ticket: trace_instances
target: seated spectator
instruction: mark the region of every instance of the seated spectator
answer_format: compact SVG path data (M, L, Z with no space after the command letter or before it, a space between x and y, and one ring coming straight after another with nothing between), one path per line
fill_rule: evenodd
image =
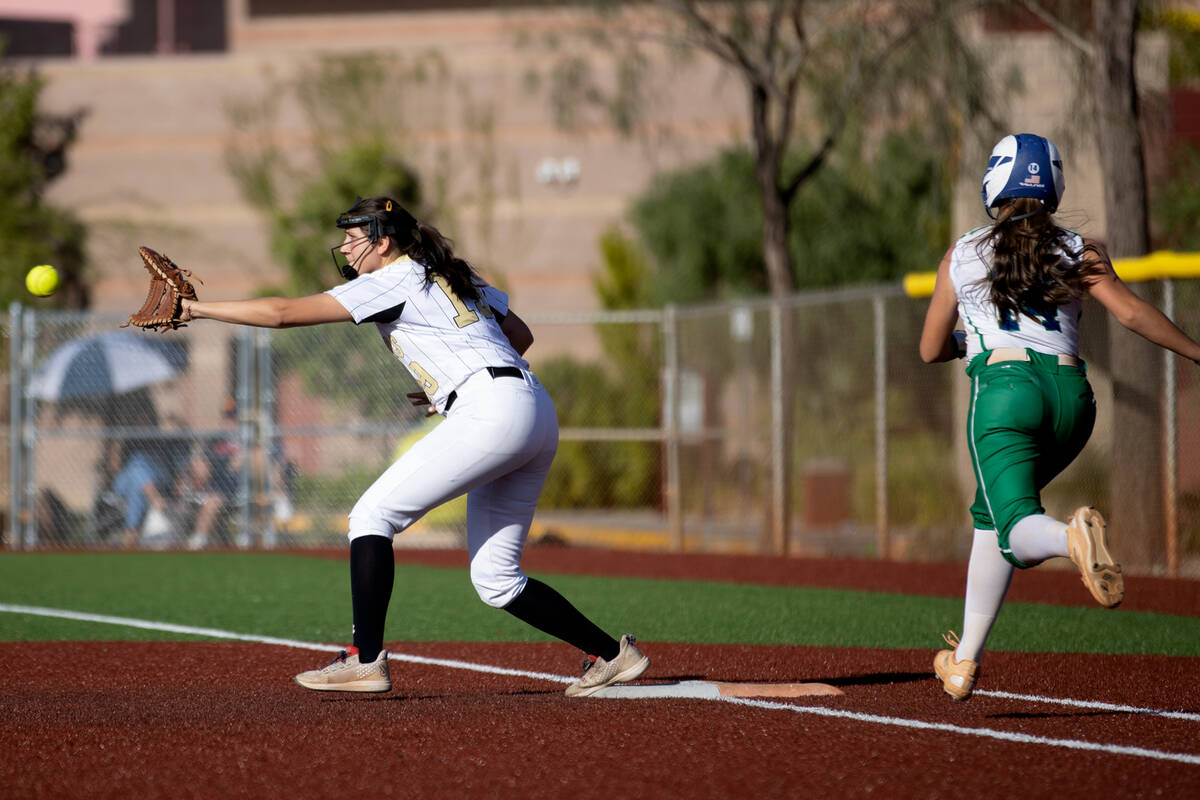
M131 449L113 480L112 489L124 502L124 528L122 543L124 547L131 548L139 544L143 525L151 508L165 515L167 502L160 488L166 481L168 474L157 457L146 449ZM160 526L155 524L151 539L160 536Z
M226 434L207 441L202 453L192 456L187 473L185 493L197 507L191 535L187 539L187 548L197 550L212 546L218 538L224 544L235 544L239 547L249 547L251 543L250 533L243 530L233 542L221 532L223 515L231 509L253 503L258 510L271 514L275 524L285 524L294 513L290 498L290 490L294 469L284 463L282 449L277 444L270 448L265 473L263 466L263 449L253 448L247 461L244 444L237 428L238 415L236 401L230 396L223 401L221 412L227 423L233 426ZM268 485L271 492L264 493ZM249 484L243 488L243 480Z
M119 447L109 447L105 472L112 476L107 490L115 495L122 510L122 546L131 548L139 545L157 547L169 546L174 529L168 505L171 496L181 439L137 437L125 440ZM152 405L140 404L133 408L127 424L137 427L157 427L158 421Z
M204 549L212 544L221 513L230 507L236 490L236 474L231 478L223 471L219 473L214 470L210 447L206 447L203 452L198 452L190 458L189 468L184 475L184 492L190 501L196 506L192 529L186 543L188 548L194 550Z

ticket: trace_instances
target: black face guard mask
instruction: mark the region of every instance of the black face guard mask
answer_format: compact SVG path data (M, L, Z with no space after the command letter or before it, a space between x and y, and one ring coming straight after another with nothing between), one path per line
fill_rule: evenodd
M357 263L366 255L369 249L364 249L362 253L354 263L341 263L338 258L341 248L346 242L330 247L330 251L335 267L343 278L348 281L357 278L359 275L356 268ZM368 235L351 240L351 243L361 242L365 239L374 244L378 237L372 237L369 233Z
M344 230L360 226L366 229L366 236L351 241L356 242L366 238L372 246L383 236L391 236L395 242L396 230L394 223L386 220L382 221L375 214L353 214L349 210L339 215L335 223L336 227ZM367 252L366 249L353 264L348 263L344 265L338 262L338 253L344 242L330 249L335 266L344 279L352 280L358 277L357 264ZM416 223L401 207L398 211L411 219L414 235L419 238ZM389 199L385 210L390 213L393 209L393 203ZM358 197L355 206L362 202L362 198Z
M336 220L336 227L344 230L356 227L366 227L367 235L350 241L357 242L365 238L370 244L374 244L380 238L379 221L377 217L369 214L361 215L352 215L348 212L343 212ZM348 263L343 265L338 260L338 253L345 242L334 246L330 250L335 266L345 280L352 280L358 277L357 264L366 254L366 249L353 264Z

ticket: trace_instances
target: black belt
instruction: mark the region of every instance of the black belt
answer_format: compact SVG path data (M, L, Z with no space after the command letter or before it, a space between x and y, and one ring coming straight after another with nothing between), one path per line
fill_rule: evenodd
M523 372L518 368L510 366L498 367L489 366L485 369L491 376L494 379L502 377L507 377L523 379ZM452 391L447 397L443 412L448 412L457 398L457 391Z

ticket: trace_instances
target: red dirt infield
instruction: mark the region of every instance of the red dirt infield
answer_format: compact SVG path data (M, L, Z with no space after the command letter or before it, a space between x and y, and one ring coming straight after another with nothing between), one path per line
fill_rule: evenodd
M1200 796L1200 658L990 652L984 662L978 694L967 703L951 703L931 674L932 651L642 643L653 660L646 681L823 682L841 688L845 695L744 701L668 699L567 699L563 682L393 660L393 691L378 696L307 692L291 682L291 674L329 661L328 653L271 645L220 642L0 643L6 678L0 690L0 797L25 798L341 798L492 798L951 797ZM392 652L566 676L575 672L578 654L566 644L390 642ZM603 571L601 554L531 548L526 563L531 572ZM820 586L842 573L845 586L895 591L914 589L885 582L914 566L857 564L859 574L825 565ZM1129 607L1135 607L1134 585L1159 586L1148 593L1177 613L1196 614L1197 581L1131 580ZM752 560L661 556L661 564L685 562L674 577L728 579ZM923 594L961 592L963 565L921 566ZM1016 580L1013 599L1060 585L1063 601L1086 593L1071 574L1049 571L1045 583ZM641 574L660 559L625 553L611 574ZM400 561L466 557L402 552ZM1107 704L1070 706L1045 701L1053 697ZM719 574L695 568L730 560ZM777 560L805 575L807 563Z

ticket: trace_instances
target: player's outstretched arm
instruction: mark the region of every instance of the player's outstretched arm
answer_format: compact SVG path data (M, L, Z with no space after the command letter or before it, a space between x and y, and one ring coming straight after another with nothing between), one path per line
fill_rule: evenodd
M1200 364L1200 346L1177 326L1157 308L1132 292L1124 282L1117 276L1110 263L1105 259L1102 264L1103 269L1088 284L1088 292L1106 308L1121 325L1150 341Z
M287 328L353 320L350 313L342 304L328 294L323 293L297 298L268 297L243 300L203 302L183 300L184 321L199 319L210 319L223 322L270 328Z

